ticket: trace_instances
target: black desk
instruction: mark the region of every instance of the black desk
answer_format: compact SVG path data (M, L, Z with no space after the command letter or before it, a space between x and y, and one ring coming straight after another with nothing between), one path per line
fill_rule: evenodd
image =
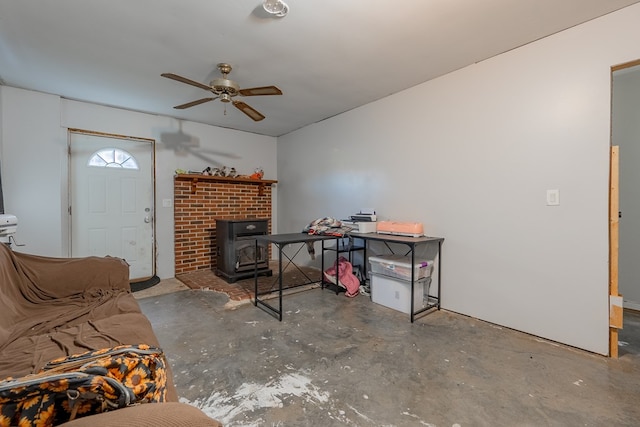
M259 298L258 285L258 265L256 261L254 276L255 283L254 294L254 305L268 310L282 322L283 272L283 256L288 259L287 267L291 264L297 268L304 276L307 280L307 282L295 285L298 286L320 282L323 283L324 255L325 249L324 242L327 240L336 240L336 244L339 237L327 235L312 235L301 233L296 233L265 235L261 235L255 236L256 240L256 252L257 254L258 242L265 242L270 244L274 244L278 248L279 254L278 294L279 304L278 309L265 301ZM314 243L317 241L322 241L321 258L321 277L319 281L313 281L293 262L293 258L309 243ZM292 257L284 253L283 250L289 244L297 244L300 246Z
M413 310L414 304L415 269L411 268L411 305L410 322L414 322L415 316L433 308L440 309L441 293L441 248L445 238L435 237L411 237L374 233L350 233L349 237L355 239L362 239L365 241L364 254L365 267L368 260L366 255L367 249L367 243L370 241L382 241L393 254L393 250L388 243L394 243L408 246L408 252L403 255L411 255L411 266L415 265L415 251L417 246L424 245L437 244L438 268L437 295L433 304L428 304L424 307L416 311Z

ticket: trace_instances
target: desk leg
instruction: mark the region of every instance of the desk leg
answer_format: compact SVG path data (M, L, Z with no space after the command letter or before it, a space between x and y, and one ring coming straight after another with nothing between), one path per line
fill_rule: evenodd
M254 274L254 306L259 306L278 318L279 321L282 321L283 313L282 307L283 295L282 268L282 255L283 257L282 245L276 244L278 248L279 260L278 295L279 305L278 309L265 300L259 300L258 273L258 269L257 256L256 259ZM258 245L256 241L256 255L258 252Z
M335 263L336 269L336 295L338 295L340 291L340 279L339 264L340 254L339 250L340 238L336 238L336 259Z
M410 323L414 323L415 314L414 313L415 302L414 300L415 278L415 246L409 246L411 250L411 286L410 293L411 291L410 298Z
M369 277L367 277L369 271L369 267L367 255L367 250L369 242L369 240L365 238L364 242L363 259L363 269L364 269L363 273L365 281L365 284L369 282L369 291L371 288L371 282Z
M415 268L412 268L411 275L411 296L410 319L411 323L414 323L416 316L420 314L435 308L439 311L441 306L440 302L441 296L441 252L442 242L438 242L438 248L437 252L438 262L437 298L437 302L432 305L428 304L430 300L429 295L429 286L427 286L427 293L422 295L423 301L423 308L414 311L415 297L414 299L415 281ZM408 243L411 255L411 265L415 267L415 256L416 244ZM424 299L426 295L426 304L424 304ZM430 283L430 277L426 283Z
M321 266L320 271L321 269L321 275L320 279L321 289L325 289L325 278L324 274L325 268L324 262L325 242L323 239L321 242ZM315 242L312 242L313 245L315 245Z
M259 257L255 256L254 275L254 306L258 307L257 306L258 302L258 258ZM255 249L254 254L258 254L258 242L256 238L255 243Z
M282 321L283 313L283 280L282 259L283 256L282 251L282 245L278 245L279 251L279 321Z
M440 310L441 306L441 278L442 274L441 263L441 259L442 255L441 254L442 242L441 240L438 244L438 255L437 253L438 259L438 289L437 294L438 298L437 305L437 309Z

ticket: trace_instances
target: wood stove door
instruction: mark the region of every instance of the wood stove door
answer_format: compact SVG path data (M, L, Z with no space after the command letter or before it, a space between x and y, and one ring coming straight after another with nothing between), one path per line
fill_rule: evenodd
M253 270L255 267L256 259L257 257L258 268L262 268L267 266L266 252L266 246L263 244L258 244L257 249L258 253L256 255L256 248L255 237L249 236L237 237L236 242L236 256L235 271L237 272Z

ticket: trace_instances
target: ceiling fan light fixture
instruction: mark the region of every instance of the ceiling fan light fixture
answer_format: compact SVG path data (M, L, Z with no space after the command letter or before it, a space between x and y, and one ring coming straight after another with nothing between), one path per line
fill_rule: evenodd
M263 0L263 6L264 10L270 14L278 17L282 17L286 16L289 10L288 5L284 1L280 0Z
M211 91L216 94L222 94L224 93L233 96L237 95L240 88L238 84L235 81L223 78L218 78L211 81L210 86L211 84Z
M220 98L221 102L226 103L228 103L232 101L232 96L226 93L222 93L224 94L221 94L219 98Z

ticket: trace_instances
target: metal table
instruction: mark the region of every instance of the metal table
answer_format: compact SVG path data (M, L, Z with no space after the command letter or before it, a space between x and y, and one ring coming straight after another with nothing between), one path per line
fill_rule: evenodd
M411 305L410 322L414 322L415 316L433 308L440 309L441 295L441 248L445 238L438 237L412 237L375 233L350 233L349 236L355 239L362 239L365 241L364 254L364 263L368 261L366 254L368 241L382 241L393 254L394 250L389 246L389 243L407 245L408 251L404 255L411 255ZM415 264L415 251L417 246L422 245L428 245L432 244L437 244L438 269L437 297L433 297L436 303L429 304L418 310L414 311L414 300L415 270L413 267Z
M292 265L308 280L304 283L295 285L299 286L316 283L323 283L322 270L320 281L315 281L311 279L295 264L293 260L303 247L310 243L314 244L317 240L322 242L321 259L321 265L324 270L324 255L325 249L324 242L327 240L337 240L341 237L328 235L313 235L301 233L295 233L264 235L256 236L256 251L259 242L264 242L274 244L278 249L279 254L278 285L278 299L279 303L278 308L259 298L261 295L258 291L258 268L257 259L255 264L254 277L255 284L254 291L254 306L259 306L282 321L283 277L283 270ZM297 244L299 246L294 255L290 257L282 250L290 244ZM288 260L287 265L283 268L283 256Z

